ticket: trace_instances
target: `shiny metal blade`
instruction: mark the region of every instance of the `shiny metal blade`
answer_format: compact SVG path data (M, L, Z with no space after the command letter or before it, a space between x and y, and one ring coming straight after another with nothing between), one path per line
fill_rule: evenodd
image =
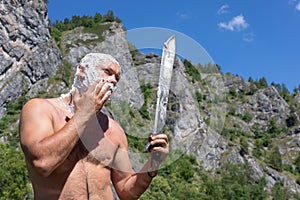
M164 44L162 55L159 81L157 93L157 100L155 117L153 134L160 134L165 124L168 99L169 92L171 81L174 62L175 57L176 45L175 37L173 34Z
M174 62L175 57L176 45L175 37L173 34L164 44L161 62L160 74L157 93L157 97L156 110L154 122L154 129L152 135L154 135L162 133L162 130L165 124L168 99L169 92L171 81ZM147 152L151 147L150 142L144 147L143 152ZM157 154L155 158L159 160L159 156Z

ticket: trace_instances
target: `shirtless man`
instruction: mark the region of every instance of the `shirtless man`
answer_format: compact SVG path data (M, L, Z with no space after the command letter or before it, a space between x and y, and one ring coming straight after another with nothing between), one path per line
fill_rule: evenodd
M110 55L98 53L92 53L85 56L77 68L73 87L69 93L58 98L40 99L32 99L23 106L20 122L20 143L25 156L29 176L33 186L35 199L49 200L58 199L76 199L80 200L89 199L114 199L110 183L114 185L116 192L120 199L138 199L148 187L152 179L157 173L158 166L165 159L169 152L168 137L164 134L157 135L150 138L152 148L148 155L148 160L140 172L135 173L132 169L128 154L128 147L126 135L118 123L101 112L102 108L112 93L111 88L115 86L120 78L120 68L118 62ZM160 154L160 160L153 159L153 152Z

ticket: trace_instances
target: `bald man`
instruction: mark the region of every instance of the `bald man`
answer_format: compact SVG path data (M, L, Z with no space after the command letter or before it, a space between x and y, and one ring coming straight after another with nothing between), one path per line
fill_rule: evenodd
M101 112L103 105L107 102L120 78L120 67L117 61L110 55L98 53L92 53L87 55L81 60L76 72L73 86L69 93L57 98L41 99L37 98L29 100L23 107L20 122L20 143L25 156L29 176L33 186L35 199L78 199L82 200L87 199L114 199L110 183L112 183L120 199L138 199L148 187L152 179L156 176L159 164L164 161L169 152L168 137L164 134L157 135L150 138L152 148L149 152L148 160L138 174L133 171L128 155L128 145L125 133L118 123ZM152 155L154 152L160 155L159 159L153 159Z

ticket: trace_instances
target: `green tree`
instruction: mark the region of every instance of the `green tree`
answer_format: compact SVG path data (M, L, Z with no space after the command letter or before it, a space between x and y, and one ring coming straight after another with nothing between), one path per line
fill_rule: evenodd
M259 79L256 83L257 87L261 89L263 88L267 88L268 86L268 85L267 81L265 77L263 77Z
M284 188L283 187L281 182L276 182L275 186L273 187L271 193L272 191L272 194L273 200L289 200L291 196L288 191Z
M67 18L65 18L63 22L63 24L65 24L66 25L70 23L70 20Z
M248 112L244 113L244 115L242 116L242 120L243 120L248 123L252 120L252 117L250 113Z
M249 145L247 141L243 136L240 140L241 146L241 152L243 152L243 154L248 154L249 150L248 152Z
M108 22L113 22L115 19L114 14L112 10L108 10L107 12L108 13L103 16L103 21Z
M122 23L122 21L119 17L115 17L115 21L118 23Z
M153 88L153 86L152 85L148 83L149 84L141 84L141 90L144 96L144 103L140 109L139 108L139 112L144 119L146 119L150 120L150 114L148 110L148 102L151 96L151 91Z
M205 193L207 196L208 197L203 199L213 200L223 200L223 192L221 182L217 179L209 179L205 181L204 185L205 189Z
M300 153L295 160L294 162L295 166L295 168L296 172L300 173Z
M198 91L197 90L195 94L197 102L200 103L203 99L203 95Z
M201 186L199 186L195 184L189 183L184 182L186 181L176 181L175 183L174 181L171 197L172 195L172 199L176 199L181 200L185 199L192 200L206 199L207 195L203 192ZM159 197L158 199L160 199Z
M82 26L81 25L81 20L80 16L72 16L72 18L71 23L76 27Z
M287 127L292 127L296 125L298 120L297 121L297 116L293 113L291 113L289 117L286 119L286 123Z
M229 93L232 97L236 97L237 96L237 92L235 88L234 87L230 87L229 92Z
M2 144L0 141L0 160L1 164L0 171L0 199L32 199L32 191L27 174L27 171L23 154L20 150L16 150L14 147L10 147L9 144Z
M274 146L271 151L269 158L269 163L272 168L280 172L282 171L283 167L282 161L282 157L280 153L279 148L278 146Z
M274 119L276 118L271 118L269 122L269 126L268 131L270 134L275 134L275 135L279 133L280 131L279 125L278 127L276 120Z
M293 95L296 95L298 92L298 88L294 87L293 90Z
M92 18L85 15L81 18L81 25L85 27L92 27L93 23L93 22Z
M253 173L250 166L248 164L240 165L230 164L228 164L224 166L224 174L221 179L222 197L224 199L234 199L238 200L243 199L265 199L267 195L265 191L264 192L265 183L263 179L259 180L258 181L251 177ZM259 194L259 196L255 195Z
M249 83L254 83L254 81L252 77L249 77L248 80Z
M198 81L202 80L201 79L200 73L199 72L197 68L189 61L185 59L183 63L185 67L185 69L187 73L192 79L193 82Z
M101 22L102 18L101 14L97 12L94 16L94 22L97 23Z
M52 37L58 46L60 46L61 38L61 32L58 28L54 27L51 28L51 33Z
M149 187L140 199L143 200L158 200L156 199L166 200L171 199L171 188L167 180L161 176L156 176L158 177L154 178L150 186Z

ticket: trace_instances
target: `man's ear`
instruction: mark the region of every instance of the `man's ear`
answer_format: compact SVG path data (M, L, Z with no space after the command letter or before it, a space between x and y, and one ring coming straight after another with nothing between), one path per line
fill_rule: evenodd
M80 65L77 66L77 71L84 72L85 71L85 67L84 67Z
M82 75L85 71L85 67L84 67L80 65L79 64L76 68L76 74L74 75Z

